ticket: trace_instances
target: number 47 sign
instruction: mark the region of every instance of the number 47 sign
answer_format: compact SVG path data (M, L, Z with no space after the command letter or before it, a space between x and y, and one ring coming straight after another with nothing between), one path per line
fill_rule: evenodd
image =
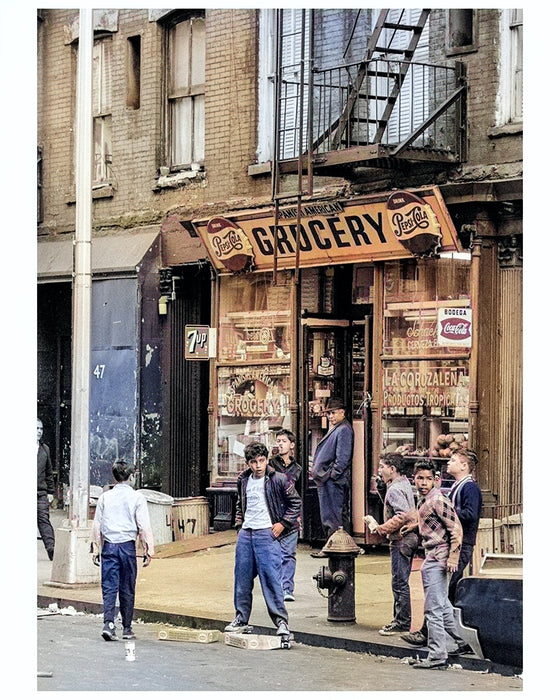
M216 329L208 326L185 326L185 360L205 360L216 356Z

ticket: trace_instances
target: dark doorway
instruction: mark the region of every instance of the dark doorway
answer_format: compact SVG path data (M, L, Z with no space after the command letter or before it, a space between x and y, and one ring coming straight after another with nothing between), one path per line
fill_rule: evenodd
M164 354L165 397L164 446L165 464L169 466L163 478L163 490L176 498L204 495L209 484L208 455L209 360L185 360L185 325L209 325L211 316L211 296L210 269L208 264L172 268L175 297L168 305L168 313L165 329Z
M59 500L63 498L62 484L69 484L71 420L71 324L72 294L71 283L38 284L37 307L37 417L43 421L44 429L44 440L50 447L56 483L56 495Z

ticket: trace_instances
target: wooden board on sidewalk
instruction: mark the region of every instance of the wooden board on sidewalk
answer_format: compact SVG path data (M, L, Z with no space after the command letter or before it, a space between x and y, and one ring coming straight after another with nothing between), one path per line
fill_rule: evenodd
M221 531L200 536L193 537L188 539L169 543L155 546L155 558L158 559L164 558L185 556L194 552L201 551L207 549L231 544L235 542L237 537L237 531L232 529L231 530Z
M177 627L170 627L166 626L158 632L158 640L171 641L182 641L187 642L210 643L222 640L223 635L222 631L217 630L205 630Z

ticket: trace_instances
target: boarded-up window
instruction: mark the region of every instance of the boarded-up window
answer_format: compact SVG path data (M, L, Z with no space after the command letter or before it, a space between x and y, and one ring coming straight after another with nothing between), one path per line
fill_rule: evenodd
M94 40L92 64L92 104L93 126L93 148L94 152L93 173L93 184L110 182L110 166L112 162L112 117L111 113L112 95L111 68L112 40L108 38Z
M522 104L523 72L523 11L519 9L503 9L501 17L500 31L501 43L500 70L500 86L497 102L497 122L499 126L510 123L521 122L523 117Z
M201 17L195 17L179 22L168 29L168 112L169 158L170 166L174 168L189 167L194 163L199 164L204 162L205 66L205 20Z

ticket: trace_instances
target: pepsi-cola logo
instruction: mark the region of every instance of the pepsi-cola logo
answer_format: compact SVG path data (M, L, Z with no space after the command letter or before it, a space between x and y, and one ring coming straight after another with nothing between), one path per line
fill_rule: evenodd
M225 268L232 272L240 272L251 266L254 257L252 246L245 232L233 222L223 217L215 217L208 222L207 227L208 238L215 256Z
M420 257L433 254L438 250L441 244L441 229L435 213L429 204L423 199L408 191L398 191L391 194L387 202L387 207L392 231L399 242L411 253Z
M441 326L440 333L441 336L449 340L462 340L471 337L471 322L461 319L451 319L447 318L440 321Z

